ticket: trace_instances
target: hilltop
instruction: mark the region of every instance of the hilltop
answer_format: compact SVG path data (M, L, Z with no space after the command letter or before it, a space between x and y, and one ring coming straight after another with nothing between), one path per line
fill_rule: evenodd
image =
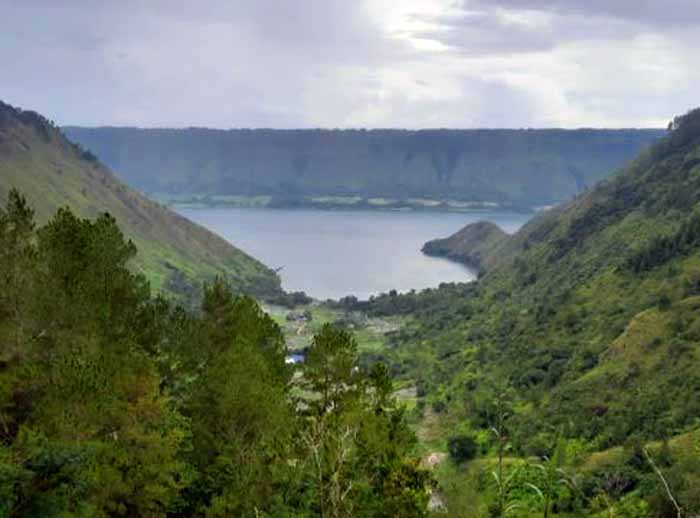
M139 251L135 264L136 268L146 274L154 287L182 294L201 282L218 274L226 276L235 288L256 295L276 294L281 291L279 278L273 271L216 235L141 195L121 181L91 153L80 146L72 143L49 121L35 112L21 110L0 102L0 200L5 200L10 189L14 186L25 195L36 211L38 223L45 223L61 206L68 206L80 216L92 218L107 211L115 218L127 237L135 243Z
M67 135L100 157L128 183L155 197L182 203L227 204L249 204L275 206L386 208L410 207L461 210L482 206L526 209L570 199L630 160L644 147L664 134L659 130L367 130L251 130L100 128L65 127Z
M443 257L462 263L480 270L488 269L499 257L498 250L500 245L507 241L508 235L495 224L487 221L480 221L468 225L452 235L446 238L430 240L423 246L422 251L427 255Z

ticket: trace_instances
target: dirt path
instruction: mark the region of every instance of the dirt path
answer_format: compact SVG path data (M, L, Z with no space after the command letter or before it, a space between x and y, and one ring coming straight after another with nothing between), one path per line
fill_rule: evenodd
M419 426L416 431L419 441L426 445L431 443L435 444L436 440L441 436L441 429L440 416L427 406L424 412L423 417ZM447 452L434 450L428 453L422 458L421 463L425 468L434 471L448 458ZM446 512L447 510L445 501L439 487L433 489L428 506L429 511L434 512Z
M432 512L444 512L447 510L444 498L438 488L434 488L431 493L428 505L428 510ZM431 452L422 459L422 464L427 468L433 471L447 458L447 454L443 452Z

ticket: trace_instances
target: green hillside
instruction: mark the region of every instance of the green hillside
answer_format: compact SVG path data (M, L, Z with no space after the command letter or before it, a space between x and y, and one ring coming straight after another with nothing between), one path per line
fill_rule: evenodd
M642 153L630 166L564 206L540 215L508 240L503 257L474 284L445 286L419 294L384 296L359 306L372 314L411 314L413 322L396 334L385 357L392 359L395 375L416 383L427 413L438 418L441 441L462 429L491 453L488 429L497 421L493 400L505 399L508 403L508 436L517 457L552 455L562 440L571 451L571 469L580 471L586 498L600 497L604 481L618 476L623 478L611 499L630 498L652 510L622 516L676 516L675 510L662 511L669 503L648 463L642 458L638 466L641 445L686 434L700 428L700 140L700 113L699 109L675 120L675 128L661 141ZM687 511L700 509L697 476L700 471L700 448L696 445L663 462ZM608 457L615 448L623 448L622 461L607 461L588 474L584 468L597 458ZM591 501L587 513L594 514Z
M452 210L484 204L526 208L567 200L631 160L641 149L664 134L662 130L419 130L251 130L100 128L65 127L68 136L92 151L117 172L128 183L151 195L171 201L215 204L266 204L275 206L352 207L362 208L411 207L423 209L434 207Z
M468 225L454 234L446 238L436 239L429 241L423 246L422 251L427 255L442 257L457 261L478 269L483 270L491 267L499 257L498 251L508 239L508 235L495 224L485 221L480 221Z
M80 216L93 218L102 212L110 212L127 236L135 243L139 251L135 266L147 275L154 287L177 291L219 274L225 275L236 288L255 295L273 294L279 291L280 281L274 272L217 236L169 210L147 199L120 181L90 153L71 143L48 121L34 112L22 111L0 102L0 199L3 203L10 189L15 186L24 194L35 209L39 223L47 221L60 206L68 206Z

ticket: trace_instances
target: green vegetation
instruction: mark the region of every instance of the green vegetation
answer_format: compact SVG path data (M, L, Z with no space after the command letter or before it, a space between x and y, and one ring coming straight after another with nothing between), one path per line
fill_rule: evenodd
M298 517L426 517L431 478L412 455L416 440L395 400L387 368L377 363L369 369L359 368L357 345L350 333L323 324L309 347L306 362L297 370L284 362L287 352L281 329L251 298L235 295L221 277L205 287L201 308L193 314L161 297L152 297L145 278L127 267L138 251L108 214L85 220L64 207L39 229L35 227L33 211L17 190L10 190L6 207L0 210L0 360L0 517L110 517L115 516ZM295 397L295 387L301 388L306 397Z
M495 224L484 221L481 221L468 225L448 238L431 240L424 245L422 249L423 253L434 256L444 257L467 265L482 270L492 266L498 259L503 257L500 248L507 240L508 235Z
M389 336L408 322L409 318L396 316L386 317L373 317L369 318L361 312L340 310L335 303L309 303L293 304L293 309L274 305L264 305L263 307L280 327L290 350L302 352L310 347L314 337L326 324L330 324L337 328L352 332L357 343L359 353L363 362L368 363L376 358L381 358L381 354L385 349Z
M362 303L349 298L337 303L345 309L362 311L371 316L408 315L411 320L390 338L384 354L394 375L405 383L416 384L419 398L413 420L428 452L448 452L451 437L472 436L480 456L462 466L443 462L436 472L449 512L457 516L611 516L657 517L678 516L671 494L686 517L700 513L700 421L700 257L697 234L700 182L700 110L677 119L672 132L637 158L630 166L564 206L540 214L516 234L499 243L501 258L486 266L479 282L468 285L446 285L417 294L387 294ZM506 393L506 420L498 408ZM462 493L474 496L471 503L464 501Z
M631 257L629 263L630 267L638 273L644 271L650 271L677 257L687 255L696 250L700 244L700 213L695 212L690 218L683 221L679 229L673 235L663 235L657 236L644 248Z
M11 188L18 188L27 196L35 210L38 222L46 222L58 208L67 206L80 216L93 218L104 212L109 212L140 251L133 265L147 276L153 286L177 295L184 299L190 298L203 279L212 279L217 275L225 276L237 289L258 296L281 295L279 278L271 270L210 232L142 196L122 183L91 154L80 146L71 144L52 123L34 112L19 110L0 102L0 200L5 201Z
M0 210L0 429L0 516L164 516L377 517L442 515L465 518L550 517L692 518L700 512L700 110L676 119L669 134L624 169L568 203L538 215L512 237L486 225L472 226L436 245L442 253L480 266L480 281L465 285L448 284L419 293L388 293L363 302L351 297L319 306L300 294L279 294L275 300L295 309L261 308L252 298L234 295L222 277L204 286L201 306L186 309L151 293L146 276L130 267L144 238L122 232L116 222L129 219L131 194L110 176L89 152L68 143L41 116L1 106L0 134L3 180L37 168L37 185L25 180L35 198L46 191L40 210L59 209L38 218L19 192L8 188L6 209ZM55 159L67 186L73 186L68 165L124 196L114 196L129 208L119 216L96 208L64 209L63 193L50 178ZM148 240L152 262L168 256L168 240ZM302 350L305 362L289 366L286 356ZM185 279L170 275L167 280L185 286ZM141 271L151 271L142 258Z
M662 130L360 130L248 130L100 128L66 127L65 133L101 158L129 184L170 201L219 205L264 203L273 207L362 208L372 209L429 208L464 210L498 206L525 209L569 199L623 165L643 148L663 135Z

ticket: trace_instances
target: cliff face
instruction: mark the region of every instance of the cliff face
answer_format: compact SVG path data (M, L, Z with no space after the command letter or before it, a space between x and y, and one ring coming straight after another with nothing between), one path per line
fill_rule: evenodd
M65 127L67 135L96 154L126 181L143 191L162 194L269 195L294 201L307 196L346 196L403 198L420 197L501 203L505 205L531 206L566 200L621 166L664 133L659 130L370 130L244 130L100 128Z

